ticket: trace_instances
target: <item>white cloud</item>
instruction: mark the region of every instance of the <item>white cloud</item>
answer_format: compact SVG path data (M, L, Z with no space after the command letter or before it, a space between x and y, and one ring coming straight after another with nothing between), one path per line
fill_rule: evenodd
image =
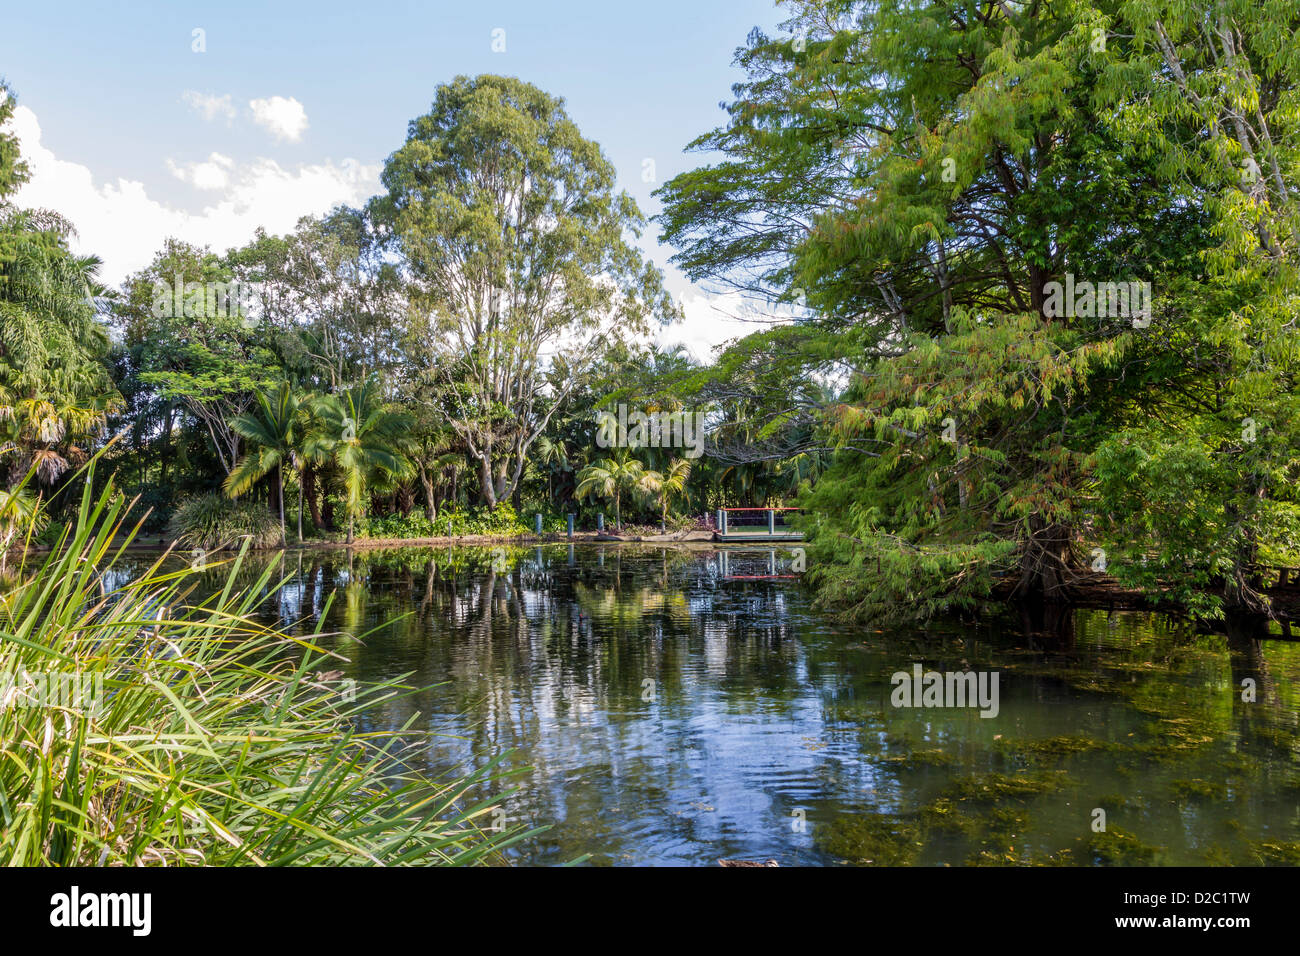
M704 292L694 287L686 280L670 273L665 284L683 310L684 318L678 322L658 330L654 337L656 344L665 349L681 343L699 362L713 361L715 349L731 340L743 337L767 327L775 315L765 316L768 322L755 322L753 304L737 291L720 294Z
M337 164L329 161L286 169L268 158L241 165L215 153L207 162L188 167L169 162L173 170L195 178L199 167L213 166L228 178L213 201L197 213L167 205L149 197L142 182L118 178L115 182L97 183L91 168L59 159L41 143L41 130L36 116L28 107L18 106L11 121L33 176L13 198L18 206L56 209L75 224L79 234L73 245L79 253L96 254L104 260L103 279L113 285L148 264L168 236L218 251L250 242L258 225L275 235L291 231L301 216L324 213L339 203L359 204L379 191L380 164L364 165L350 158Z
M178 164L169 158L165 161L170 171L179 179L203 190L217 190L226 188L230 181L230 173L234 165L233 159L213 151L206 162L183 164Z
M202 115L205 120L211 121L220 116L224 116L228 123L235 117L237 111L229 94L218 96L214 94L204 94L194 90L187 90L182 95L182 100L194 110Z
M308 122L304 107L296 98L286 98L279 96L273 96L268 99L253 99L249 104L255 122L269 130L278 140L299 141L308 126Z

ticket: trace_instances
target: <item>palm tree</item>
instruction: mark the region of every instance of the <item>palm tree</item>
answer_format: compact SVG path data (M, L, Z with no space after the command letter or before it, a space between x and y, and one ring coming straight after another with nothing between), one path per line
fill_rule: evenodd
M41 210L17 210L0 204L0 460L9 459L7 482L12 487L33 464L37 469L37 480L45 485L57 481L83 453L74 443L97 434L105 424L107 414L121 403L104 360L110 346L107 331L97 312L104 291L98 280L99 259L73 256L69 248L73 226L57 214Z
M276 389L259 393L256 398L257 411L236 416L230 423L230 427L253 447L238 462L224 482L224 490L232 499L245 493L274 469L277 479L277 491L282 547L288 547L284 511L284 466L287 461L297 470L301 468L296 433L300 401L287 381L282 383ZM301 508L299 534L301 540Z
M466 467L465 455L458 447L457 437L451 428L440 426L424 433L418 443L416 454L412 456L424 493L427 518L432 522L438 517L439 494L446 501L446 492L450 486L453 507L455 503L458 476Z
M318 399L314 409L319 428L303 445L304 454L309 458L324 457L331 459L343 473L348 513L347 544L353 543L355 520L363 514L368 487L377 481L408 477L414 472L406 455L415 447L410 435L412 424L410 415L390 409L384 402L373 379L360 386Z
M315 437L324 427L318 415L323 396L313 392L306 392L300 397L291 460L298 484L298 504L297 529L299 544L303 541L304 512L309 506L312 511L314 525L320 530L321 520L317 503L317 474L320 466L328 463L330 455L319 445Z
M613 457L599 460L579 471L575 497L579 500L589 496L613 499L615 506L615 526L621 528L621 496L624 489L634 490L644 471L644 466L639 460L632 458L626 448L619 448Z
M569 450L562 439L553 439L545 434L538 437L534 444L532 459L538 467L545 471L547 477L548 501L554 501L554 474L556 466L561 470L566 470L569 465Z
M689 459L672 459L664 471L651 470L644 472L637 484L637 489L643 497L659 503L661 511L661 532L666 532L666 517L671 499L684 492L692 468Z

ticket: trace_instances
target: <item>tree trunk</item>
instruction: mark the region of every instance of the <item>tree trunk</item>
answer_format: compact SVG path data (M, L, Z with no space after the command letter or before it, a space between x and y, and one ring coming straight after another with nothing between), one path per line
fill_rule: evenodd
M494 503L492 507L495 509L496 504L509 496L509 487L507 475L507 462L502 462L498 468L498 472L494 479L494 484L493 495Z
M281 532L281 543L282 549L287 547L287 535L284 508L284 497L283 464L277 465L277 495Z
M312 515L314 526L319 530L324 528L320 508L317 485L316 470L313 465L308 465L304 468L303 477L303 483L309 508Z
M489 461L485 455L480 455L479 463L480 492L482 503L490 509L495 509L496 505L495 487Z
M427 518L431 522L436 519L437 514L434 491L434 484L431 476L423 463L419 463L419 476L424 494Z
M1047 524L1034 517L1031 521L1030 537L1023 544L1019 564L1020 578L1016 591L1018 597L1036 597L1058 601L1068 600L1074 564L1071 548L1071 532L1065 525L1059 523Z

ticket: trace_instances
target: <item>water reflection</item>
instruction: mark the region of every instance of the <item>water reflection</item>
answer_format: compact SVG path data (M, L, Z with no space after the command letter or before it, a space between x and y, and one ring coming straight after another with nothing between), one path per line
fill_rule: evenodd
M437 775L478 767L509 751L508 766L529 767L507 809L512 819L553 828L516 852L521 861L552 864L587 854L597 864L713 863L720 857L800 863L1184 864L1296 862L1300 857L1300 646L1276 641L1227 641L1148 615L1081 610L1047 628L1013 618L889 632L843 626L813 609L798 581L767 577L789 555L695 550L560 545L547 547L296 554L276 559L285 584L262 602L261 613L300 633L323 629L351 679L370 680L405 674L416 691L368 713L373 726L402 726L412 719L437 733L422 756L427 770ZM983 719L975 709L898 709L890 704L890 675L915 664L939 671L998 671L1001 701L997 718ZM1254 681L1256 701L1242 701L1243 681ZM240 574L250 586L260 569L249 567ZM1095 830L1098 808L1105 812L1106 831Z

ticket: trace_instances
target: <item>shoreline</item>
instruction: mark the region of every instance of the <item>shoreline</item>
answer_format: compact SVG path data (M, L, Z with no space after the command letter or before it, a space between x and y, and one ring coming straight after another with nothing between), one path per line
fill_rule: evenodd
M658 535L619 536L607 532L575 531L572 537L564 533L512 535L475 535L410 538L358 538L349 545L346 541L313 539L299 543L291 540L288 546L251 549L254 554L335 552L340 551L359 552L411 548L483 547L497 545L523 546L584 545L599 544L676 546L694 549L725 548L729 542L717 541L710 531L687 531ZM1167 603L1146 593L1125 587L1104 573L1084 572L1070 587L1068 596L1046 604L1061 608L1108 609L1166 614L1186 618L1186 610L1181 604ZM1264 592L1272 600L1283 630L1282 635L1270 635L1271 639L1298 640L1300 634L1292 635L1290 625L1300 620L1300 581L1294 581ZM126 553L165 554L169 552L186 553L172 538L148 536L116 545ZM988 602L1012 611L1025 606L1013 597L1015 579L1004 577L988 596ZM34 546L26 549L29 554L49 554L49 546ZM1211 629L1221 633L1225 624L1218 622ZM24 551L20 548L12 550L19 556ZM1257 627L1265 622L1255 621Z
M634 543L692 545L721 543L713 541L713 532L697 531L677 532L660 535L621 536L603 532L575 532L571 538L565 533L512 535L475 535L408 538L357 538L350 544L342 540L309 539L300 543L291 539L285 547L276 546L250 549L250 553L267 554L276 552L354 550L409 547L483 546L500 544L531 545L579 543L627 544ZM149 552L164 553L172 549L182 554L190 549L180 546L176 540L151 535L136 537L128 543L121 543L116 546L128 552ZM48 554L52 548L45 545L34 545L24 550L31 554ZM20 556L24 549L16 548L12 551ZM236 547L216 550L237 551Z

